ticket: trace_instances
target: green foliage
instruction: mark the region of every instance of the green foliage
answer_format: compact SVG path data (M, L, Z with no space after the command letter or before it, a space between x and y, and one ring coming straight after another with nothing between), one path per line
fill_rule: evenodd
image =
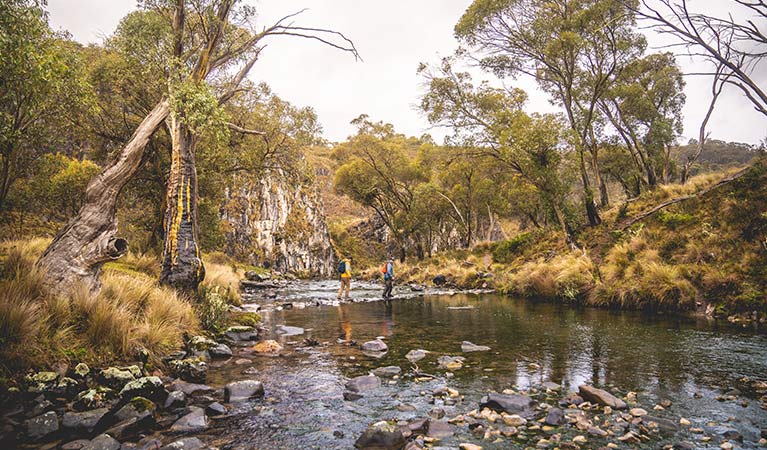
M666 210L662 210L657 213L657 218L660 222L669 227L673 229L690 224L696 222L696 218L692 214L686 213L679 213L673 212Z
M492 253L493 261L497 263L509 263L519 256L518 251L520 248L532 241L532 233L528 232L520 234L509 240L498 243Z
M220 332L226 325L229 306L225 296L222 292L223 288L216 286L209 286L201 285L198 294L198 300L196 308L200 323L205 330L209 330L215 332Z
M239 325L255 327L259 325L262 319L260 315L256 313L239 313L231 315L231 321L236 324Z
M180 121L188 126L196 134L200 135L204 134L210 137L215 142L223 142L229 138L229 130L226 124L229 120L226 110L219 104L217 95L208 83L198 83L186 79L171 88L171 109L173 113Z

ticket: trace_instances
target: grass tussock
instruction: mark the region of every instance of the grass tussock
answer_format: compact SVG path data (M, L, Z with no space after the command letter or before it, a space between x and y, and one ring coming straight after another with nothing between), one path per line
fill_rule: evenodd
M171 289L159 286L153 277L107 269L102 277L103 288L94 296L85 288L77 288L65 296L47 295L40 290L41 272L33 265L47 244L33 239L28 246L21 242L6 243L0 246L2 253L2 268L0 312L0 359L6 370L17 370L32 366L50 365L58 361L101 363L133 357L138 349L148 350L151 355L158 356L180 346L184 332L193 333L199 330L199 324L192 303Z
M652 248L644 236L638 235L625 242L616 245L608 252L600 269L602 281L589 297L589 303L598 306L619 307L629 309L677 310L690 310L695 307L696 291L688 279L683 266L664 263L656 249Z
M543 258L525 263L517 270L507 275L504 290L511 294L529 297L548 299L564 299L570 301L577 301L583 299L588 292L594 287L596 270L593 261L585 252L575 251L563 255L559 255L547 260Z

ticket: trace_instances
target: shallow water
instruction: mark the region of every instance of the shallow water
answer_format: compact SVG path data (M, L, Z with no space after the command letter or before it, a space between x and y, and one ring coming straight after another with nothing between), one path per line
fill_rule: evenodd
M653 414L677 421L684 416L713 437L710 445L717 448L722 431L736 430L745 436L744 448L755 447L761 429L767 429L767 411L761 409L757 395L742 378L767 379L767 334L684 318L566 307L507 298L496 294L471 295L440 293L416 297L408 290L399 290L400 298L389 303L365 302L327 306L286 309L268 308L262 311L269 335L286 346L281 357L256 356L253 364L266 388L266 399L238 405L234 415L219 422L205 440L222 448L296 449L301 448L352 448L354 441L368 425L379 420L422 418L435 405L430 402L432 389L447 385L461 392L466 398L454 406L444 406L448 418L475 409L483 393L513 387L525 389L548 380L563 384L565 393L585 383L606 387L619 393L638 392L638 404ZM289 301L295 303L331 302L335 295L333 282L298 283L263 296L258 292L246 298L259 304ZM343 400L344 383L350 377L366 374L375 367L400 365L404 376L363 399L352 402ZM456 436L443 440L440 445L457 447L459 442L473 442L487 448L522 448L526 445L511 440L495 446L472 436L466 426L455 426ZM253 377L240 373L250 365L237 366L229 362L211 370L210 383L219 386L231 380ZM417 363L420 371L438 376L433 381L417 382L406 374L414 367L403 357L409 350L420 348L434 352ZM363 342L384 336L390 350L381 358L367 356L347 341ZM465 355L467 364L450 376L435 364L439 355ZM688 440L708 449L699 437L684 431L647 444L645 448L660 448L662 444ZM360 300L371 300L380 292L375 284L357 285L353 296ZM462 354L462 340L492 347L490 352ZM286 337L278 333L278 324L305 328L304 334ZM736 401L716 401L717 396L734 387L743 392ZM664 411L651 411L661 399L670 399L674 404ZM324 345L302 348L303 338L315 339ZM405 402L416 410L401 413L396 407ZM590 445L603 444L608 442L590 438Z

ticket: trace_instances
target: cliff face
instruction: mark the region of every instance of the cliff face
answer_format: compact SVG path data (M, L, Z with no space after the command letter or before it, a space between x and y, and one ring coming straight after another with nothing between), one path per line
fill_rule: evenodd
M267 266L282 272L292 272L315 276L327 276L334 272L334 255L322 203L315 186L295 182L279 169L267 173L257 181L244 181L226 190L226 203L221 215L226 225L227 253L246 260L256 265Z

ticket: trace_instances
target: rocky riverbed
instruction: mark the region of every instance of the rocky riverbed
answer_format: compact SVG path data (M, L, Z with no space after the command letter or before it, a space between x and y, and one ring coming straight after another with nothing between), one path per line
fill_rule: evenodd
M380 287L374 284L355 284L354 303L336 303L334 282L298 282L248 289L244 310L258 310L265 321L260 329L235 326L215 341L202 336L190 338L186 349L168 357L162 371L141 365L95 369L81 365L31 375L3 410L2 448L127 449L187 449L408 448L451 448L455 449L532 448L758 448L767 444L767 336L683 320L536 305L481 292L433 291L399 287L399 298L389 303L375 302Z

